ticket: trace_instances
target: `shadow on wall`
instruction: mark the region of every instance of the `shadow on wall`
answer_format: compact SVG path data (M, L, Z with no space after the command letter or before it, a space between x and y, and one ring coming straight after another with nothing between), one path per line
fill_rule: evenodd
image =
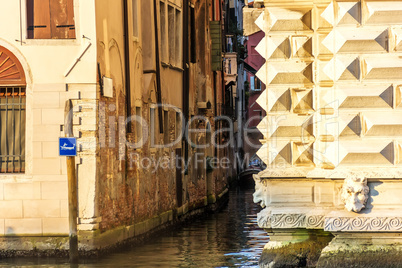
M374 201L373 197L378 196L379 196L379 193L375 188L383 184L383 182L371 182L373 183L368 183L369 189L369 198L367 202L366 208L362 211L362 213L367 214L371 212L371 211L374 207L374 205L372 204Z

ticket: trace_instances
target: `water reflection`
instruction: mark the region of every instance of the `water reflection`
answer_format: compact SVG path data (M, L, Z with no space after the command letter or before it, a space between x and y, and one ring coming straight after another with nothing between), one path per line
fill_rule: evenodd
M252 190L242 190L238 189L230 192L230 201L223 211L198 220L177 230L168 231L157 237L151 239L144 244L121 253L113 254L101 259L87 261L78 266L81 267L180 267L258 267L258 260L264 245L269 241L266 233L258 228L256 222L256 214L260 209L252 201ZM29 267L69 267L65 260L40 259L30 260L24 259L0 260L0 266Z

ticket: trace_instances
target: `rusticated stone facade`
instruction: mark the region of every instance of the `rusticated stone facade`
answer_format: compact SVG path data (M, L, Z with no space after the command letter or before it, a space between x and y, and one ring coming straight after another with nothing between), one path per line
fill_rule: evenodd
M265 37L255 49L267 60L257 74L267 88L257 101L266 110L267 115L257 128L264 134L263 145L257 153L269 167L255 178L257 182L256 201L263 200L266 207L259 215L259 225L272 233L270 241L275 241L275 229L309 228L323 229L337 236L342 232L354 232L365 233L358 239L368 238L380 230L397 233L400 229L398 216L402 208L400 203L401 173L401 130L402 48L401 36L402 24L402 1L272 1L258 1L263 7L245 10L244 14L248 27L245 32L251 34L259 29L265 32ZM331 246L333 250L337 242L346 240L335 239ZM361 178L352 182L343 180L346 178ZM400 234L395 234L395 243L399 243L397 238ZM347 187L353 184L358 187Z

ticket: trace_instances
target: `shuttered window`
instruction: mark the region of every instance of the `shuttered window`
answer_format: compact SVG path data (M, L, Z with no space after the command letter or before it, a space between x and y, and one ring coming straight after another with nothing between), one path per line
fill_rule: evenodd
M221 26L220 21L211 21L210 23L210 27L212 46L212 52L211 50L212 58L212 70L215 71L222 71L222 30Z
M74 39L76 34L75 33L74 10L73 0L27 0L27 13L28 39Z
M161 42L161 61L166 64L177 67L182 68L182 17L181 10L177 9L176 6L169 4L169 1L163 0L160 3L160 20Z

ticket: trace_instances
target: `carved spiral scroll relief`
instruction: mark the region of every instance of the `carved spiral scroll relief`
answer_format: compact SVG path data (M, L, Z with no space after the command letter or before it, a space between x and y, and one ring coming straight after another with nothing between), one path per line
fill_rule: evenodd
M259 227L268 229L272 228L277 229L302 228L311 229L324 229L324 215L314 215L307 213L308 214L302 213L293 213L287 214L279 213L272 213L271 208L266 208L259 213L257 219Z
M402 217L354 217L356 218L348 217L331 217L325 219L325 231L340 231L351 232L355 231L357 232L361 231L382 232L400 232L402 229Z

